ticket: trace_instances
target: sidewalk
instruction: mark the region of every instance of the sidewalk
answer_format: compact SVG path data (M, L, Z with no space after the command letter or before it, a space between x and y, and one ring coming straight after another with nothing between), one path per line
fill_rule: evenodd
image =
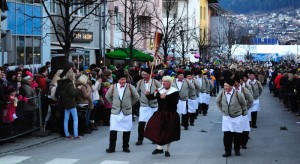
M59 140L63 139L59 134L55 133L51 135L46 137L35 137L31 135L26 135L19 137L15 139L15 143L6 143L2 145L0 145L0 157L3 156L19 152L25 151L28 149L35 147L41 146L55 142Z

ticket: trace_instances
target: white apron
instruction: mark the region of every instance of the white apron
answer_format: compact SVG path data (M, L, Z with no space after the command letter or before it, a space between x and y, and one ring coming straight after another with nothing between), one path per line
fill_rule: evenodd
M202 103L209 104L208 97L207 98L207 93L199 93L198 102L198 103Z
M156 107L157 108L152 108L148 106L147 107L143 107L141 106L139 110L139 122L148 122L148 121L153 114L153 113L157 111L158 108Z
M120 114L117 115L111 114L110 123L110 131L114 130L115 131L123 131L127 132L132 130L132 114L128 115L125 116L121 110Z
M225 132L233 132L242 133L243 129L242 128L242 124L243 120L242 115L234 118L232 118L229 116L224 116L223 114L222 123L222 131Z
M210 93L208 94L206 94L206 102L204 102L208 105L209 105L210 99L211 98Z
M187 114L186 101L179 100L179 101L177 105L177 113L180 114Z
M250 126L249 119L248 115L244 115L246 116L242 116L242 121L243 119L242 124L242 130L244 131L248 131L248 133L251 129Z
M198 103L197 99L193 100L192 99L188 99L188 112L191 113L196 113L196 109L198 108Z
M248 111L248 117L250 121L251 119L251 112L255 112L260 111L260 106L259 99L255 100L254 100L252 105L250 109Z

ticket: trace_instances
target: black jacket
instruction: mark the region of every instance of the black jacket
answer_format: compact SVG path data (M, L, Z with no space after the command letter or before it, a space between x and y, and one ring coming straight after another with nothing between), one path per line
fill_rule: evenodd
M62 79L58 81L58 85L56 89L56 95L55 93L56 98L60 99L61 104L64 109L68 109L76 107L77 103L76 103L75 99L78 94L80 94L80 89L76 88L75 87L74 83L69 79Z

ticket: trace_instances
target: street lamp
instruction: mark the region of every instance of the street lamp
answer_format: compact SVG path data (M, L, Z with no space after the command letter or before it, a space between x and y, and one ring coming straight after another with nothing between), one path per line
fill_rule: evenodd
M102 8L100 4L99 7L99 39L99 52L103 61L103 65L105 65L105 59L106 45L105 41L106 35L106 29L108 20L112 17L115 16L117 17L118 16L118 12L119 10L118 6L116 6L114 7L114 11L115 15L111 15L106 15L106 6L108 1L107 0L103 0L103 16L102 13ZM103 41L102 38L102 31L103 33ZM107 21L106 18L107 16L108 16ZM102 63L101 60L100 63Z

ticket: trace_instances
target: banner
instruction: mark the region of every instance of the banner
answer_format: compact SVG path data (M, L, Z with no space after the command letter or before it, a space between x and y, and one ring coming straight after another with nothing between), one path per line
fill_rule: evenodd
M155 54L157 52L162 39L162 34L158 32L155 32L155 40L154 40Z

